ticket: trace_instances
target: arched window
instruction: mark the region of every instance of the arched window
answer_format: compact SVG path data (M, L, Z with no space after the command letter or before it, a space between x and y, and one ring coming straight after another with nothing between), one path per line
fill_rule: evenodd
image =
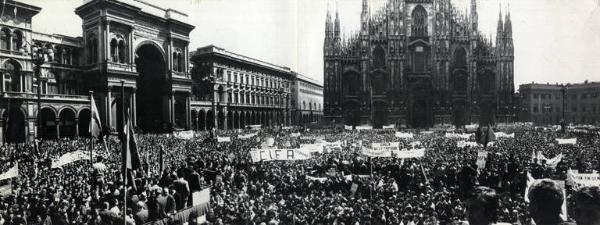
M454 72L452 83L453 81L453 89L455 92L466 93L467 89L467 74L464 72L456 72L455 74Z
M16 29L13 33L12 38L12 42L13 48L11 48L15 51L19 51L22 47L23 43L23 37L21 31L17 30Z
M481 93L491 93L495 91L495 77L494 73L490 71L486 71L485 73L481 74L479 74L478 79L479 88Z
M429 49L425 46L417 46L414 48L413 57L413 63L414 71L417 72L425 72L427 71L428 61L428 53Z
M356 94L360 91L361 87L361 83L360 78L358 73L354 72L350 72L345 74L344 73L343 84L342 82L343 88L343 90L345 94L355 95Z
M458 48L457 48L454 53L454 66L457 67L462 68L466 68L467 66L467 58L466 60L467 55L465 49L462 47Z
M13 61L9 61L4 64L5 74L5 86L7 89L7 91L16 92L21 92L23 87L23 83L24 81L21 76L20 71L20 65Z
M419 6L416 6L412 13L413 24L412 29L412 36L419 37L424 37L428 35L427 26L427 12L421 5L417 5Z
M385 53L384 49L380 46L378 46L374 49L373 54L373 64L374 68L384 68L386 64Z
M11 32L8 28L3 28L0 33L0 48L2 49L9 50L10 46L10 42Z
M118 62L118 42L114 37L110 42L110 47L111 61L114 62Z
M96 36L95 38L95 34L91 34L88 36L87 43L87 60L88 64L96 63L98 58L98 42Z
M118 45L118 59L120 63L125 63L126 61L127 56L126 52L127 47L124 40L119 40Z
M376 73L372 75L371 80L372 89L373 93L378 94L385 94L387 90L387 84L388 82L387 77L385 74L381 73Z
M62 48L57 46L55 49L56 53L55 51L55 61L59 63L62 63L63 55L63 50Z
M304 100L302 104L302 109L306 109L306 103Z
M183 52L181 48L177 48L176 48L174 53L173 51L173 70L179 72L184 72L183 57Z

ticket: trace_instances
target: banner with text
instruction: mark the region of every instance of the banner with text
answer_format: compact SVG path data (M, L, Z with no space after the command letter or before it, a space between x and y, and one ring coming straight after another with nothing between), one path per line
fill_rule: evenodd
M257 132L253 133L241 135L238 135L238 139L249 139L257 135Z
M395 135L395 137L407 139L411 139L415 137L414 136L412 133L400 132L396 132Z
M255 150L250 151L251 158L253 162L268 161L274 161L279 160L283 161L300 160L305 160L310 159L310 152L303 149L259 149Z
M577 141L577 138L572 138L566 139L556 138L556 142L557 141L559 145L566 145L570 144L571 145L575 145Z
M52 163L51 168L56 168L61 167L67 164L82 160L89 160L90 158L89 153L86 153L80 150L76 150L78 151L75 151L63 154L60 158L53 160Z
M174 136L179 139L192 139L194 136L194 131L192 130L188 130L186 131L182 131L174 132Z
M231 142L231 138L229 136L223 137L218 136L217 138L217 142Z
M594 173L579 173L578 171L574 170L568 170L567 173L567 183L572 186L576 189L587 186L600 186L600 174L596 172Z
M445 136L447 138L464 139L468 139L474 134L469 134L453 133L446 133Z
M395 158L402 158L400 159L409 158L417 158L424 157L425 153L425 148L420 148L418 149L403 149L396 151L392 151L391 155Z

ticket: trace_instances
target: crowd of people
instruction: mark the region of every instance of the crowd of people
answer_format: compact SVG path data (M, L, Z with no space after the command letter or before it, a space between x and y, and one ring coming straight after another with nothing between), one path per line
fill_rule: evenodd
M514 138L497 139L493 145L484 148L489 154L484 168L476 168L477 153L485 147L459 147L456 139L445 137L442 132L429 133L414 131L414 139L396 138L394 130L349 131L335 127L309 128L294 127L290 129L275 129L198 132L191 139L181 139L169 134L137 134L137 148L143 165L125 177L122 171L121 144L116 136L107 136L102 143L95 143L91 160L81 160L52 169L52 161L66 153L80 150L88 152L92 146L90 138L45 140L33 144L5 145L0 148L0 174L18 164L19 176L0 183L11 188L0 197L0 225L41 224L145 224L158 221L167 224L178 224L182 221L168 220L173 215L192 206L192 193L210 188L210 205L199 215L190 216L189 224L366 224L459 224L462 220L474 224L488 224L499 221L514 224L556 224L561 222L555 203L563 200L562 190L566 191L568 205L566 221L584 225L600 223L600 193L596 186L576 190L571 187L557 187L554 180L565 180L570 168L585 174L600 170L600 135L596 132L562 132L529 128L514 129ZM265 148L266 139L272 139L275 148L294 148L318 142L342 142L340 149L313 153L309 160L252 162L249 152L253 149ZM417 141L427 150L425 156L418 158L371 158L360 153L372 143L399 142L402 147L408 148ZM549 167L532 159L532 152L541 152L550 158L560 154L565 155L556 167ZM565 136L578 138L576 145L559 145L553 140ZM540 180L528 190L529 199L524 199L529 175ZM216 142L216 136L231 137L229 142ZM257 133L254 137L241 139L237 136Z

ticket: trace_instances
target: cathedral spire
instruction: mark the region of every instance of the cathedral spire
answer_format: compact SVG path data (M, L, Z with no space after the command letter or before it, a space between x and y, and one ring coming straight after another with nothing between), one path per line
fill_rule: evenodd
M362 0L362 4L361 19L361 32L364 36L365 35L369 32L368 31L369 11L368 0Z
M334 26L334 39L339 39L340 37L340 25L339 14L337 6L337 3L336 5L336 10Z

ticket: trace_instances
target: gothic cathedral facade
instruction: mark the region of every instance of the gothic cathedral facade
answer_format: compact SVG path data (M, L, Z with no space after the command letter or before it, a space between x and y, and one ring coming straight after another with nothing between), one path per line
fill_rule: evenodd
M420 128L448 125L460 127L472 123L484 125L515 121L514 68L514 50L510 11L503 17L500 11L495 42L478 30L477 0L471 0L469 12L461 12L448 0L387 0L384 7L375 13L370 13L368 0L362 0L361 29L348 37L340 38L340 20L337 12L333 21L329 11L326 18L324 48L324 118L330 122L356 126L367 124L377 128L394 123L397 127Z

